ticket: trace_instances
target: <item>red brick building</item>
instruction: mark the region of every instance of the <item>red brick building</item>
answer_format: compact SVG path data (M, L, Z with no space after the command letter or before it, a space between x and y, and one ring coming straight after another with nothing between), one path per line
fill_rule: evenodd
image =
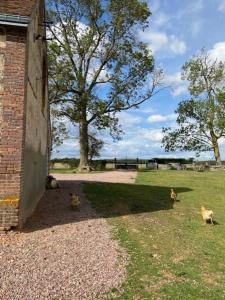
M0 0L0 229L9 229L15 226L22 225L26 219L32 212L45 190L45 179L47 174L48 152L48 111L47 88L46 49L44 20L45 16L44 0Z

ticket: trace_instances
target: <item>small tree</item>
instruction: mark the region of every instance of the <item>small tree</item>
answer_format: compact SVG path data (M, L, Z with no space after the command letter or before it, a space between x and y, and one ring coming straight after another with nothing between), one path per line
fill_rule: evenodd
M225 63L212 60L208 54L202 50L201 54L187 62L183 67L182 78L189 81L189 85L188 89L191 97L191 99L180 102L176 111L178 115L177 120L178 129L162 128L165 135L162 141L164 147L166 151L174 151L178 149L184 151L195 151L199 154L200 152L213 150L217 164L221 164L221 159L218 141L225 136Z
M89 142L88 140L89 151L88 156L89 154L89 162L91 162L92 161L94 157L100 157L100 151L102 148L104 144L104 142L100 139L97 138L95 134L89 134Z
M138 32L147 26L150 12L146 2L137 0L50 0L48 13L54 25L50 27L50 33L54 40L49 45L49 82L51 103L58 109L61 115L66 117L72 122L78 124L79 128L80 158L80 169L88 165L88 131L90 126L99 130L109 128L113 136L118 134L118 119L115 112L136 108L155 94L158 90L162 72L154 72L154 62L150 51L146 45L138 40Z
M58 147L63 144L63 142L67 137L68 139L68 131L66 127L64 122L57 118L57 114L53 111L55 110L51 110L50 116L51 118L51 151L55 150Z

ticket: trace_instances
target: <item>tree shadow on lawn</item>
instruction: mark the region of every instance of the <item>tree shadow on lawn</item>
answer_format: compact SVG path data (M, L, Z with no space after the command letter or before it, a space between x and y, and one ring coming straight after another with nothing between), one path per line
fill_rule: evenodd
M136 214L173 209L174 202L170 198L170 187L162 186L156 186L133 184L112 183L79 181L61 181L60 184L61 185L60 189L54 190L48 190L40 201L34 213L27 221L23 229L24 232L29 232L64 224L69 224L102 217L106 218L127 215ZM76 211L73 211L70 206L70 198L69 194L70 192L77 194L81 201L80 209ZM191 189L184 187L174 187L178 194L178 201L179 199L179 194L182 193L191 191ZM85 200L84 193L88 199L88 196L94 210L96 207L98 214L91 208L89 202ZM82 184L82 192L80 186Z

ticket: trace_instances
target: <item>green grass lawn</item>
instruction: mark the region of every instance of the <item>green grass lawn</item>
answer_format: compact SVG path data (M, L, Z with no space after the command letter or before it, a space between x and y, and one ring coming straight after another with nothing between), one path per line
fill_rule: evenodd
M124 292L115 299L132 299L136 300L153 299L225 299L225 172L208 172L202 173L187 171L159 171L157 172L145 172L139 173L135 184L84 184L84 191L94 207L100 215L106 218L114 227L114 235L127 250L130 256L130 262L128 266L128 278L123 287ZM213 210L217 225L205 225L201 219L200 210L200 205ZM169 196L171 186L175 188L178 193L178 202L173 205Z
M51 174L71 174L75 173L75 170L73 169L50 169L49 172Z

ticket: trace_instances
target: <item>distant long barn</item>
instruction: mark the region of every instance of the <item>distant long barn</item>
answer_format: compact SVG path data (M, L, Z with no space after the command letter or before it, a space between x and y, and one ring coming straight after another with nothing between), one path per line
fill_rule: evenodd
M93 160L92 164L98 168L103 169L109 169L113 170L118 169L135 169L133 170L142 169L180 169L184 165L192 164L194 159L174 158L164 158L142 159L114 159L98 160ZM72 159L67 158L63 159L53 159L50 165L52 169L76 169L79 163L79 159Z
M119 160L115 159L110 161L106 161L105 165L106 169L172 169L172 168L176 169L180 169L181 165L193 163L193 159L175 158L155 158L147 160L139 159L125 159L123 160L119 159Z

